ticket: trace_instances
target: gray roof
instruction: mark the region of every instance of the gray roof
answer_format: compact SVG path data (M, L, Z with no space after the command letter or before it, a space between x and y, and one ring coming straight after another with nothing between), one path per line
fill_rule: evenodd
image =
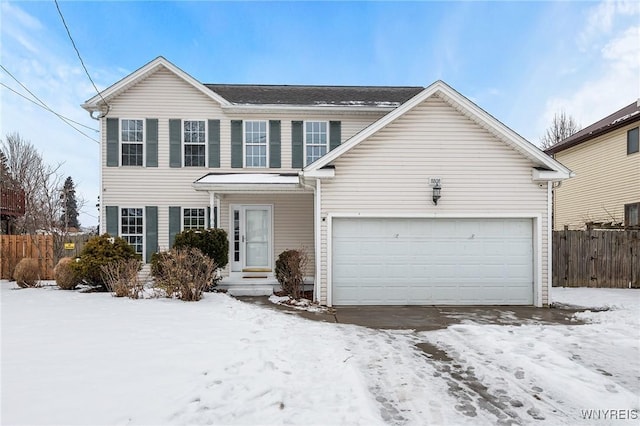
M402 87L380 86L327 86L285 85L252 85L230 84L205 84L205 86L233 104L284 105L303 105L316 106L320 105L339 106L383 106L395 107L405 102L422 91L423 87L416 86Z
M640 99L632 103L604 118L596 122L567 138L545 150L549 154L554 154L592 139L596 137L632 123L640 120Z

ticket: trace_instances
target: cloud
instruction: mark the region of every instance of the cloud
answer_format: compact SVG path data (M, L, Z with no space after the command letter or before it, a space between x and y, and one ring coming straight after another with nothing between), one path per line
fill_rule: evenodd
M628 16L637 16L640 12L640 3L636 0L627 0L617 1L607 0L590 9L587 15L586 23L578 38L578 45L581 51L587 50L593 43L597 43L600 36L608 34L615 29L615 22L618 18Z
M588 68L581 70L585 78L577 84L568 83L564 93L560 89L557 94L546 101L545 107L538 123L539 134L543 133L548 126L556 112L563 110L574 117L584 128L636 100L640 95L640 27L637 23L640 16L640 4L603 2L594 7L589 13L588 24L585 32L577 37L576 43L579 47L587 33L591 39L592 46L580 54L587 58ZM596 17L600 19L599 25L594 24Z

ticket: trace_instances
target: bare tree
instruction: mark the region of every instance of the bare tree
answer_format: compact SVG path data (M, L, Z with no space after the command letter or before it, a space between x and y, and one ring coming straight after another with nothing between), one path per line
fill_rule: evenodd
M542 149L546 149L558 143L581 130L581 127L572 116L566 114L564 110L554 115L552 123L540 140L540 145Z

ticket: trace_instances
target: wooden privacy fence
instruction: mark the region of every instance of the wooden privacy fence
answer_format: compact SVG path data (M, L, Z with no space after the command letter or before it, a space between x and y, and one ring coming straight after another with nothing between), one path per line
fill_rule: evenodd
M22 258L33 258L38 260L41 279L53 280L54 256L54 241L52 235L0 235L0 279L12 279L12 275L16 265Z
M553 232L552 251L553 249L552 285L568 287L634 288L640 288L640 231L610 230L589 230L583 231L563 230Z

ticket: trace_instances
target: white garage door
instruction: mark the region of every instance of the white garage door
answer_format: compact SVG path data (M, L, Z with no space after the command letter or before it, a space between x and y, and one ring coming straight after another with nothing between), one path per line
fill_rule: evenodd
M533 248L531 219L416 219L394 218L337 218L333 220L332 245L332 300L334 305L429 305L433 304L452 305L533 305Z

